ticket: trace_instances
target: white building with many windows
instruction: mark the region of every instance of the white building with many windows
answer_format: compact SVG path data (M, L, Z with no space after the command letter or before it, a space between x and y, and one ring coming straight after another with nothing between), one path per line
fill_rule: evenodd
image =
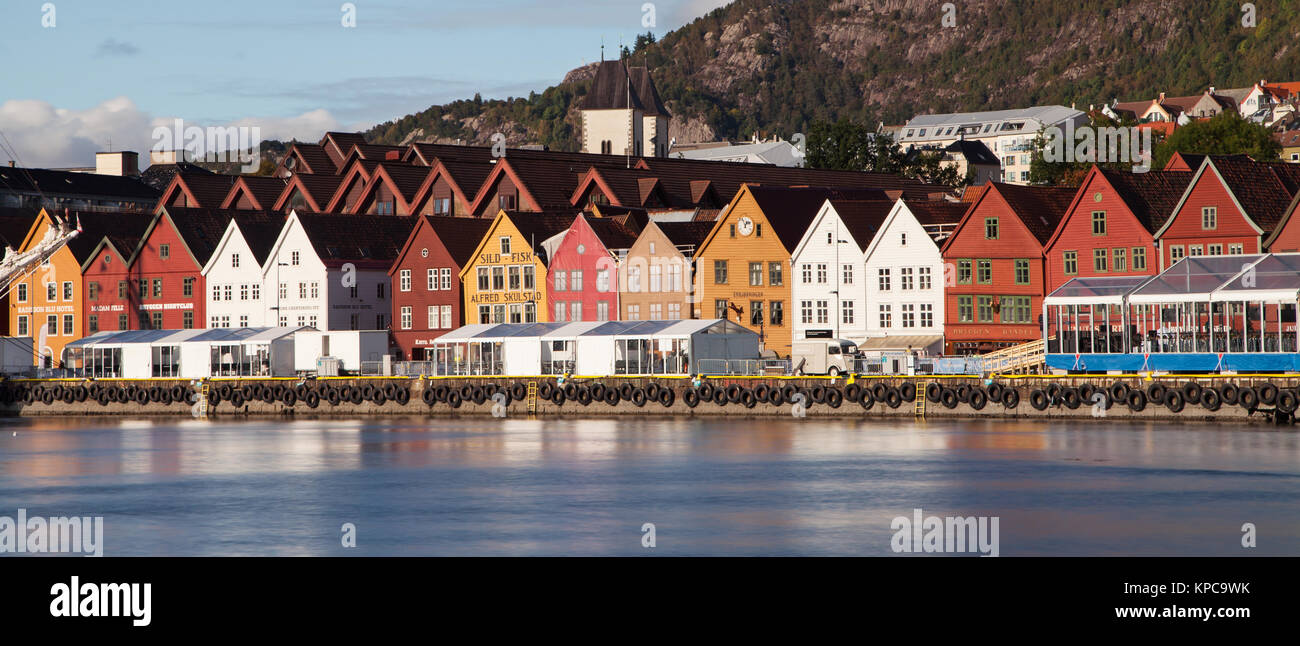
M414 225L414 218L403 216L342 215L338 214L300 214L295 211L287 218L261 269L262 299L266 321L286 327L306 326L322 330L385 330L391 327L391 286L388 271Z
M864 272L867 248L892 208L888 200L826 200L791 255L791 302L792 340L798 341L808 338L841 338L860 341L867 336L866 276Z
M893 205L864 252L865 278L864 296L868 305L865 315L865 335L872 340L860 345L867 349L905 349L909 346L918 351L942 346L944 314L944 287L945 267L940 247L943 240L952 233L969 205L965 203L934 201L910 201L899 199ZM895 336L899 341L893 345L883 339Z
M1032 143L1041 129L1055 126L1064 129L1069 121L1076 127L1088 123L1087 115L1077 109L1056 105L1048 105L1019 109L981 112L916 115L901 128L897 140L904 149L914 146L920 148L932 147L942 149L957 141L968 140L983 142L1001 162L1002 182L1028 185L1033 149Z
M262 277L262 268L272 245L282 228L283 216L252 212L234 215L201 273L204 277L206 321L197 326L212 328L262 327L269 326L266 307L267 292Z

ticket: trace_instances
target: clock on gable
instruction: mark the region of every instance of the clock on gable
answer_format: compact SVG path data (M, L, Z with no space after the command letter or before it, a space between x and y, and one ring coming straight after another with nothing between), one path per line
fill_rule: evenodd
M753 233L755 226L753 220L746 216L738 219L737 224L737 231L743 236L748 236Z

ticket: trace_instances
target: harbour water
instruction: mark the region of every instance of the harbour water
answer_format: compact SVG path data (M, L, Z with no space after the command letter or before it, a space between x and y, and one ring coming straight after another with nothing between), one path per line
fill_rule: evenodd
M713 419L467 419L421 418L334 420L226 419L189 421L106 418L0 419L0 516L103 516L106 556L400 555L891 555L892 520L921 508L926 516L998 517L1000 555L1300 555L1300 433L1268 427L1158 423L977 420L935 422ZM1242 547L1244 523L1256 526L1257 547ZM347 522L355 528L356 547L342 546ZM646 523L654 524L654 547L644 545Z

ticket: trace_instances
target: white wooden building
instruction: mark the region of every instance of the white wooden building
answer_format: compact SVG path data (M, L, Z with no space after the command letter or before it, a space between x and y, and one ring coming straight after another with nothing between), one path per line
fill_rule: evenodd
M283 218L255 213L237 215L233 217L203 269L207 319L206 328L263 327L269 322L266 303L268 296L262 276L262 270L271 246L281 229Z
M869 305L866 315L866 338L875 339L886 337L906 337L907 345L919 350L941 344L943 335L945 270L940 244L952 232L968 205L964 203L900 200L895 202L865 252L865 298ZM861 343L867 347L886 348L889 344Z
M890 212L891 204L884 200L826 200L791 255L791 311L788 318L792 323L793 341L811 338L843 338L860 342L867 334L867 299L865 267L866 251L875 234Z

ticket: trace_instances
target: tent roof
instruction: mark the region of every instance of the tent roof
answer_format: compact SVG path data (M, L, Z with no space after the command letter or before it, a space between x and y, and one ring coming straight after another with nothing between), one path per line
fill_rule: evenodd
M283 327L246 327L239 328L184 329L180 330L144 330L104 331L69 343L68 347L142 344L152 345L175 344L183 342L260 342L269 341L292 335L301 330L311 328Z
M1246 255L1185 257L1129 295L1128 300L1133 303L1183 302L1208 300L1211 293L1228 283L1245 270L1265 257L1263 254Z
M1123 304L1125 296L1153 278L1149 276L1117 276L1113 277L1084 277L1072 279L1048 295L1044 302L1045 305Z
M1300 253L1266 255L1245 269L1211 295L1212 301L1276 301L1295 302L1300 295Z
M449 332L438 338L436 342L480 342L525 337L536 337L550 339L571 339L581 337L684 337L699 333L721 333L732 334L750 332L746 328L728 320L720 319L685 319L680 320L606 321L496 324L470 324Z

